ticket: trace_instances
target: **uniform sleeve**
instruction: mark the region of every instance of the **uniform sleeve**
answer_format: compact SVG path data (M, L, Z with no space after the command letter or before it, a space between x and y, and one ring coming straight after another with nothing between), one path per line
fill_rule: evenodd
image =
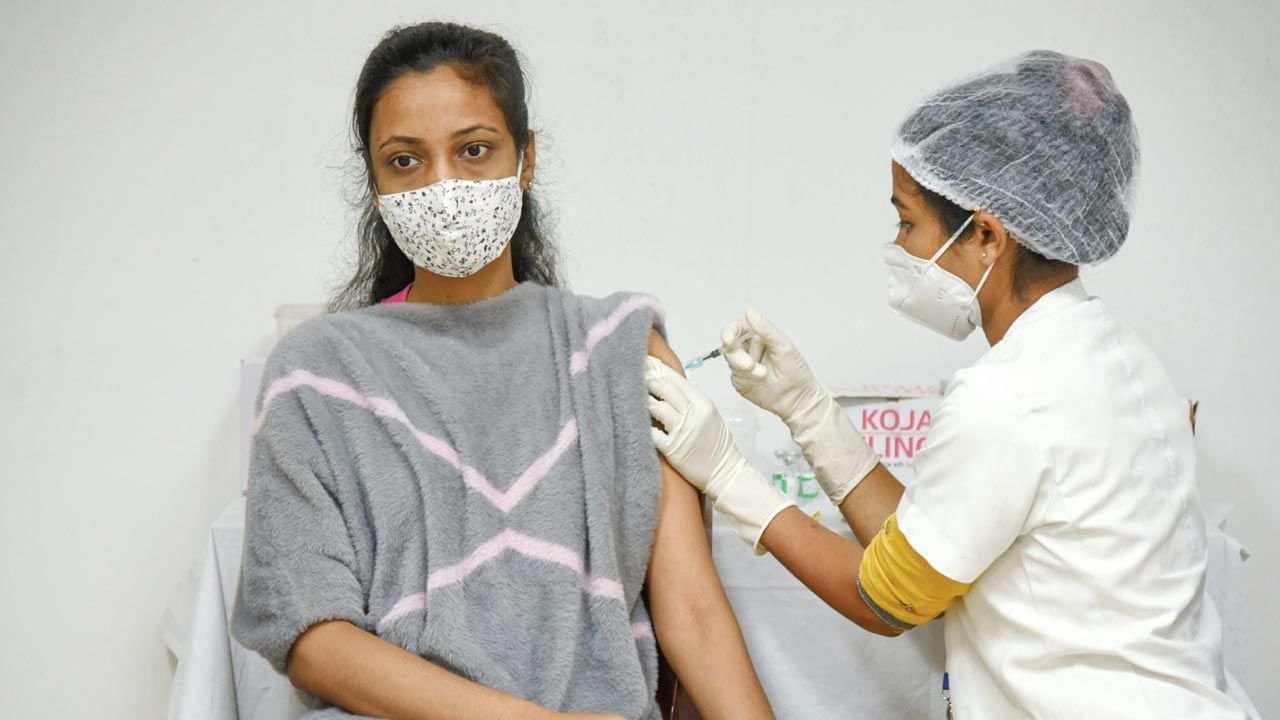
M903 494L896 515L902 534L931 567L955 582L973 583L1014 541L1023 530L1041 484L1051 472L1049 453L1036 432L1035 416L1009 387L1009 379L999 376L997 367L981 366L959 374L938 410L924 447L915 457L916 478Z
M333 480L312 423L298 394L308 392L305 388L272 395L268 387L266 412L252 443L243 561L232 622L232 634L245 646L263 656L278 672L285 673L289 651L297 637L310 626L327 620L345 620L363 629L366 624L366 596L357 578L353 545L333 490Z

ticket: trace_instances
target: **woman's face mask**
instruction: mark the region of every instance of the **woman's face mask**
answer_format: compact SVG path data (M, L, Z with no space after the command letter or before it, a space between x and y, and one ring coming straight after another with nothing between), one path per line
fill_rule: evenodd
M520 166L518 162L515 175L497 180L444 180L414 190L378 196L378 210L398 246L413 263L438 275L457 278L471 276L499 257L512 239L522 211L523 193L520 184Z
M910 319L954 340L961 341L968 337L975 328L982 325L981 310L976 298L993 270L994 264L986 269L976 289L957 276L940 267L936 262L955 242L973 220L973 213L928 261L912 255L895 243L886 244L884 258L888 271L888 297L890 307Z

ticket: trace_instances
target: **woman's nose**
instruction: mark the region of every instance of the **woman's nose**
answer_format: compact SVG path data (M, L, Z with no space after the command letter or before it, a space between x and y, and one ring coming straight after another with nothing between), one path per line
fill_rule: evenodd
M425 184L430 185L439 182L443 180L456 178L457 176L453 168L447 159L437 158L424 162Z

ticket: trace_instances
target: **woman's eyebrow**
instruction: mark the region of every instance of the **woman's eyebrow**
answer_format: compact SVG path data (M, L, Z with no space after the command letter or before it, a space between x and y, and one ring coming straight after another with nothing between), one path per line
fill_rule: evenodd
M453 136L455 139L480 130L485 130L496 133L499 132L496 128L484 125L474 125L455 132Z
M378 146L379 151L390 144L398 142L413 145L417 145L422 143L422 139L414 136L398 135L389 137ZM475 125L456 131L452 136L456 139L478 131L487 131L495 133L500 131L496 128L485 125Z
M892 195L890 199L891 204L900 209L904 208L904 204L900 201L896 195Z
M377 147L380 150L391 143L400 142L412 145L420 144L422 142L420 138L411 136L397 135L388 138Z

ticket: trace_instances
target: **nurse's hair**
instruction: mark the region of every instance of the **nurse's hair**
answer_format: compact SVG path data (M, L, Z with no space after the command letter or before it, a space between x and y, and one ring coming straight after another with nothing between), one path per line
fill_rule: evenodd
M1068 277L1077 272L1077 266L1063 261L1050 259L1019 242L1013 243L1015 255L1012 280L1014 294L1021 299L1026 299L1031 287L1047 280ZM918 189L927 206L940 222L947 236L956 233L965 223L973 212L918 184ZM972 239L974 228L971 223L956 240L958 245Z
M372 173L369 149L369 133L374 106L390 84L407 73L425 73L446 64L465 79L487 89L504 116L507 127L516 144L518 157L528 144L529 118L525 79L518 54L506 39L493 33L453 23L431 22L391 29L370 53L357 80L352 127L354 148L364 163L358 198L357 258L353 276L342 285L330 302L330 311L372 305L403 289L414 280L414 265L395 243L375 204L370 181ZM521 215L510 243L515 280L558 286L558 254L544 231L545 220L530 189L524 192Z

